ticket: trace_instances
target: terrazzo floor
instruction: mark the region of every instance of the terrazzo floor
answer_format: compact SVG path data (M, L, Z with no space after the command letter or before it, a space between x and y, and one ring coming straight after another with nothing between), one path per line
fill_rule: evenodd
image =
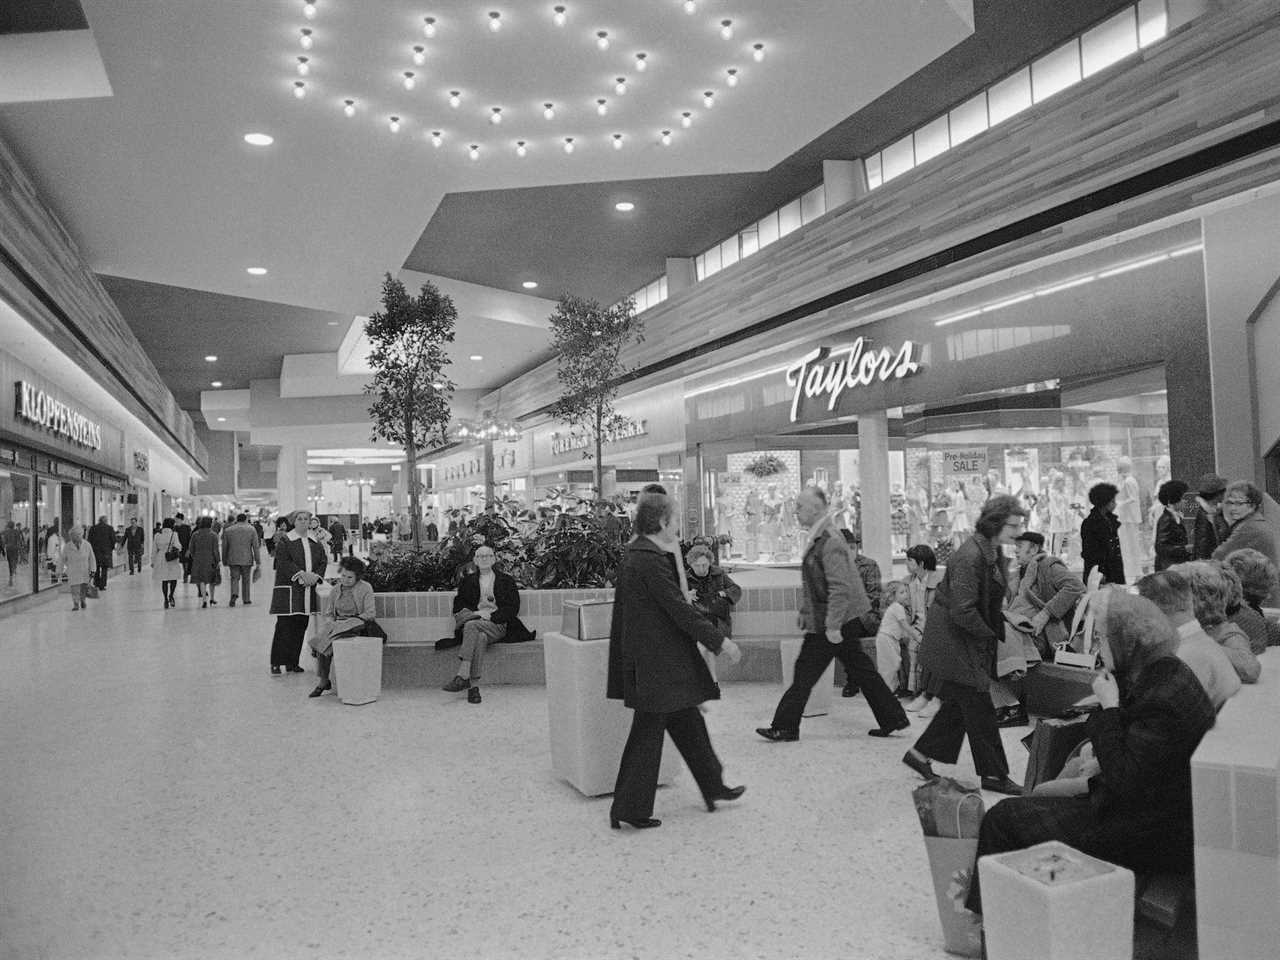
M799 744L768 744L752 731L768 722L780 691L772 684L730 684L707 718L729 782L748 785L744 799L707 815L687 771L656 798L662 828L640 833L607 829L608 799L585 799L550 773L546 698L543 687L489 687L479 707L437 690L391 690L373 705L346 707L330 696L309 701L312 674L271 678L266 667L272 625L265 606L198 609L194 588L179 586L179 608L162 612L158 587L146 576L118 576L87 612L71 613L65 597L0 620L0 956L7 960L83 958L716 958L924 960L945 957L923 845L908 791L918 782L899 761L908 739L870 740L871 717L862 699L836 700L832 717L806 720ZM1016 778L1026 761L1017 729L1003 731ZM973 776L967 752L956 772Z

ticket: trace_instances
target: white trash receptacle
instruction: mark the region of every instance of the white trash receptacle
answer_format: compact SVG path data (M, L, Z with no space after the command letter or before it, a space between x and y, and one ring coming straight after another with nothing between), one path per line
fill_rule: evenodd
M377 700L380 693L382 662L382 640L376 636L334 640L332 646L336 693L343 703L354 705L365 704Z

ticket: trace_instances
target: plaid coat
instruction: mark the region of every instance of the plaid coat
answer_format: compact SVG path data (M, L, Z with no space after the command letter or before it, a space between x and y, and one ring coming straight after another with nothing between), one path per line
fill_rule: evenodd
M1007 580L1005 560L997 545L987 537L975 533L956 550L936 591L927 616L920 653L920 665L928 671L933 683L949 681L980 690L987 690L994 675L998 640L1003 634L1002 606Z

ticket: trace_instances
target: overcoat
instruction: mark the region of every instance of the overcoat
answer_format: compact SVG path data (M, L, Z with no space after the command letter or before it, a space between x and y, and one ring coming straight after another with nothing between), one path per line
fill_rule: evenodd
M496 608L490 615L490 623L507 625L507 632L500 642L513 643L534 640L534 635L518 617L521 601L517 584L513 577L495 568L494 597ZM478 570L472 570L461 578L452 606L454 615L464 609L478 610L480 601L480 582ZM461 639L461 626L456 631L456 636Z
M687 581L690 588L696 592L697 597L696 606L715 621L724 636L732 637L732 608L741 599L742 590L720 567L714 565L709 568L706 577L699 577L690 570L687 574Z
M219 537L209 528L199 528L194 531L187 549L187 554L190 559L191 578L194 583L214 583L220 562Z
M1082 578L1086 583L1093 568L1099 568L1106 584L1123 586L1126 582L1118 532L1121 522L1114 514L1095 507L1081 523L1081 554L1084 565Z
M1155 571L1161 571L1175 564L1185 562L1193 559L1186 529L1180 518L1166 507L1157 521L1154 545Z
M998 641L1003 632L1002 605L1007 583L1006 561L997 544L981 534L975 533L952 554L927 615L920 654L921 667L930 672L933 682L949 681L979 690L987 690L994 675Z
M719 697L718 689L698 648L699 643L718 654L724 640L718 628L685 599L679 585L675 557L644 535L628 544L616 587L610 638L607 698L623 700L626 706L642 712L673 713Z
M320 609L315 586L305 587L291 580L293 575L306 569L304 550L309 550L311 555L311 571L323 578L327 568L328 559L323 546L308 537L293 539L285 535L278 540L275 552L275 580L269 614L279 616L319 613Z

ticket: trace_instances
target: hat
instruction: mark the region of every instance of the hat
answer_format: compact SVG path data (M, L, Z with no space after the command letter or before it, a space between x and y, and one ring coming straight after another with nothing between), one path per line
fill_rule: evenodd
M1200 478L1197 484L1197 491L1200 496L1208 498L1217 496L1225 491L1227 484L1225 479L1213 473L1207 473Z
M1044 547L1045 537L1040 533L1033 531L1024 531L1015 538L1015 542L1028 542L1032 543L1038 548Z

